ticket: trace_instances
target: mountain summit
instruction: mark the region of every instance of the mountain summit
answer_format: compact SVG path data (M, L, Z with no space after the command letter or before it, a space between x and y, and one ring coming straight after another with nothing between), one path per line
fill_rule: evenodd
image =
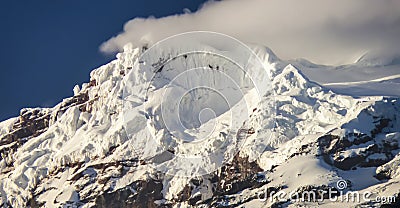
M185 48L168 47L146 56L147 48L136 48L128 44L115 60L92 71L88 82L74 88L74 96L66 99L52 108L22 108L19 117L0 122L0 150L1 154L0 171L0 203L4 207L228 207L294 206L305 204L312 206L379 206L383 204L398 206L399 201L400 163L400 101L396 96L379 95L368 95L358 83L348 83L349 93L342 93L345 85L338 79L323 77L322 72L354 75L356 71L369 70L372 75L377 70L393 72L393 68L400 67L396 61L383 64L366 64L365 57L355 64L337 67L316 65L303 60L284 61L279 59L270 49L259 46L250 47L266 71L249 71L253 79L248 79L238 64L205 54L185 54ZM299 196L312 190L323 190L305 202L289 196L277 200L267 194L272 192L295 193ZM328 193L334 191L336 198L350 192L370 193L369 197L356 201L332 200ZM376 85L389 83L398 87L398 79L372 81ZM224 51L235 49L213 48L203 44L202 49ZM201 159L192 163L184 159L188 155ZM185 68L195 68L200 69L189 74ZM378 197L391 197L392 201L381 201ZM182 127L177 124L176 114L180 115ZM180 93L183 99L177 101L173 95ZM215 93L208 88L219 89ZM365 79L361 85L370 83ZM225 106L223 97L229 101ZM153 67L158 71L147 71ZM142 98L139 92L146 92ZM172 57L180 57L167 62ZM212 138L205 141L200 138Z

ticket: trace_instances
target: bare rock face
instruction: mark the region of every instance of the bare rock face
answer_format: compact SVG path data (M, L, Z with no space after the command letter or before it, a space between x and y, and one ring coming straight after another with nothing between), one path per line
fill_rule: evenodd
M247 158L243 158L238 155L236 155L231 163L225 165L215 172L211 174L195 179L191 179L188 185L187 184L180 194L181 197L176 202L187 202L190 206L201 205L215 207L224 207L224 202L228 200L225 196L237 193L250 188L252 189L260 187L268 183L263 171L256 162L249 162ZM201 194L192 194L193 190L199 189L202 185L208 183L212 184L212 197L204 199Z
M385 114L385 112L397 112L399 109L399 101L389 99L380 103L378 103L373 107L363 110L359 115L365 115L368 117L363 116L364 119L370 118L372 122L371 128L364 132L353 132L345 129L347 132L342 136L328 134L319 138L319 145L321 153L325 161L326 162L342 170L350 170L357 167L378 167L392 160L400 151L399 141L392 132L395 132L398 127L397 124L399 117L392 114ZM343 125L344 127L351 126L356 122L360 122L360 118ZM377 105L383 108L376 108Z
M134 183L129 185L126 187L115 192L109 193L105 193L99 196L95 199L95 203L97 207L127 207L125 208L132 207L152 207L150 208L161 207L155 201L164 199L161 193L163 187L161 181L158 181L150 179L145 181L138 181Z
M47 109L22 109L18 121L13 124L12 129L10 133L5 135L1 138L1 145L5 145L19 140L19 139L32 137L40 135L49 125L50 113Z

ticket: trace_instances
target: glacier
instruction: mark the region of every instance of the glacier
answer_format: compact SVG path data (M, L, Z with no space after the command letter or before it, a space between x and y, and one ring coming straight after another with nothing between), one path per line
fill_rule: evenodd
M128 44L115 60L92 71L89 82L74 87L74 96L64 100L52 108L22 108L19 117L0 122L0 196L0 204L5 207L238 207L268 207L275 206L294 207L302 205L323 207L336 206L381 206L382 202L372 200L351 203L347 202L333 202L326 198L323 202L264 201L257 198L260 192L267 190L303 191L310 187L335 187L336 180L349 180L347 191L370 191L373 196L394 196L399 200L400 164L400 110L398 72L400 65L395 61L378 62L374 56L368 63L368 56L353 64L344 66L326 66L313 64L303 60L281 60L268 48L254 45L250 47L267 71L256 75L259 89L265 89L260 97L252 88L252 83L246 80L240 69L227 71L235 66L218 58L204 59L203 55L180 56L182 60L165 64L160 61L188 50L171 45L142 61L140 57L149 49ZM206 113L202 119L187 116L182 123L192 131L184 131L173 116L163 123L157 116L163 113L160 105L166 92L174 100L174 93L182 93L177 87L173 88L167 86L171 79L183 72L184 68L179 66L185 58L189 67L206 67L175 81L175 86L185 85L186 90L199 83L207 87L216 88L229 95L232 105L224 105L218 94L202 89L196 90L184 100L180 110L182 115L195 115ZM179 159L172 165L162 166L176 155L183 154L202 155L212 153L217 157L227 154L229 159L198 174L178 172L188 161ZM234 135L243 127L248 134L237 152L223 147L224 152L218 155L220 135ZM177 135L169 137L166 149L161 148L153 138L165 139L165 124ZM146 67L156 63L162 63L164 71L153 77ZM177 103L168 101L164 113L171 116L178 112L169 114ZM240 86L231 85L221 72L230 74ZM198 137L213 137L213 141L197 141ZM240 101L250 105L245 109L240 109ZM238 121L227 128L224 121ZM207 97L200 102L192 101L199 96ZM263 96L270 91L273 101ZM228 117L231 110L237 118ZM211 50L208 45L200 45L204 49ZM148 90L147 97L139 93ZM146 84L151 80L153 85L149 88ZM180 137L189 138L187 142L179 139ZM389 78L379 80L381 74ZM210 128L217 126L209 136ZM211 161L202 161L203 166ZM240 88L244 94L237 94ZM204 83L205 79L214 82ZM142 148L151 145L155 148Z

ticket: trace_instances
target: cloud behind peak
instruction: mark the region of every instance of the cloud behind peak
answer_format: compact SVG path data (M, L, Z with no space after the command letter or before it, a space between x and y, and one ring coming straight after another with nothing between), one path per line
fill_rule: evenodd
M218 32L230 35L246 43L259 44L267 46L273 49L279 57L286 59L305 58L317 63L328 64L336 64L352 62L369 50L388 48L392 50L400 48L400 1L392 0L349 0L304 0L300 1L292 0L228 0L226 1L211 1L204 4L195 12L169 16L161 18L135 18L126 23L121 33L102 44L100 48L102 52L110 52L121 51L124 45L128 43L138 46L145 44L152 44L169 36L188 31L205 30Z

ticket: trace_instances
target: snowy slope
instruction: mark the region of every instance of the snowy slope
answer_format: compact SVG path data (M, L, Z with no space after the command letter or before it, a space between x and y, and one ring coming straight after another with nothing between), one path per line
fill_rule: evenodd
M400 97L400 90L398 90L400 86L399 76L400 56L398 53L387 53L369 52L360 58L356 63L342 66L329 66L317 65L310 63L305 60L298 60L293 62L308 78L321 84L338 93L356 96L389 96Z
M154 166L164 163L150 157L166 151L156 148L139 153L141 142L153 137L143 126L147 126L145 118L133 120L128 127L127 120L124 88L132 77L147 80L146 71L135 71L134 64L140 64L138 59L143 50L127 45L123 53L117 54L117 59L91 72L90 81L74 88L74 97L65 99L53 108L45 109L22 109L20 117L0 122L1 179L0 183L1 205L7 207L39 206L52 207L66 206L101 207L140 207L162 205L167 207L212 206L269 206L280 204L284 206L297 206L298 202L285 201L277 202L263 201L257 198L264 190L304 191L309 187L335 187L337 181L343 178L352 184L345 190L370 191L375 195L399 195L399 175L400 102L396 97L372 96L371 95L399 95L396 79L399 67L397 62L371 64L361 61L352 65L337 67L318 66L302 60L294 61L281 61L268 48L256 46L251 47L269 71L267 76L259 76L260 80L269 79L273 90L276 110L274 137L270 138L264 124L269 122L271 113L264 100L253 99L250 83L243 81L239 88L246 89L243 96L233 96L232 103L249 102L251 111L234 126L237 132L244 121L246 128L253 130L239 151L229 163L202 176L181 177L177 174L166 174L155 171ZM166 88L162 81L179 72L171 70L161 73L145 106L151 112L150 119L155 119L160 112L158 100ZM169 143L174 153L213 152L217 149L212 143L194 147L178 141ZM358 82L379 79L380 70L385 71L383 76L395 76L389 90L384 87L370 94L364 84L382 84L381 80L370 82ZM219 82L208 84L229 94L235 93L220 74L208 70L191 77L202 76L218 77ZM216 119L207 119L203 124L189 118L186 125L199 125L207 129L207 123L214 121L223 123L226 110L234 110L235 106L216 110ZM204 61L199 56L190 61L193 66L218 65L223 70L232 66L213 60ZM202 102L195 106L187 106L182 111L186 112L202 108L217 98L212 94L197 92L211 100ZM179 53L180 48L150 58L157 61L172 53ZM163 132L163 127L155 125L150 127L157 136ZM340 202L332 202L327 199L319 206L339 206ZM222 124L218 131L228 135L230 131L224 129ZM361 92L350 96L356 88ZM239 71L231 76L242 77ZM348 75L360 74L359 79ZM178 126L173 126L177 132L181 132ZM369 202L372 207L379 202ZM178 161L176 167L185 164ZM316 206L315 202L310 202L310 206ZM348 84L328 84L340 82ZM135 85L139 89L145 86ZM344 91L346 95L336 93Z

